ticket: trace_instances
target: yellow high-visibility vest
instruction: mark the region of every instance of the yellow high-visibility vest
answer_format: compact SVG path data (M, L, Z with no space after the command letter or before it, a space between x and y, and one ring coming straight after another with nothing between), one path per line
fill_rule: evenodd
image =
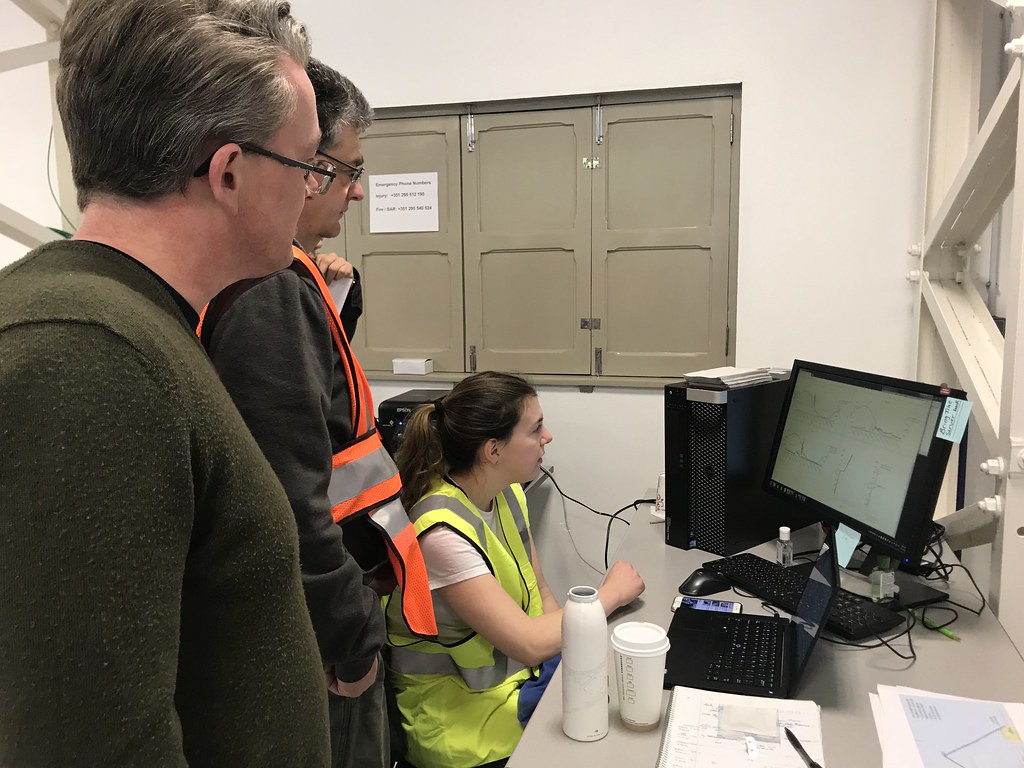
M389 637L388 662L407 739L409 760L422 768L467 768L510 756L523 731L517 716L519 690L524 682L536 676L537 671L506 656L463 622L443 601L433 600L438 632L436 640L418 638L402 619L398 592L385 600ZM417 538L437 525L446 525L476 547L500 584L530 617L543 614L542 601L530 555L528 516L525 497L518 483L507 488L495 498L495 526L500 526L506 543L487 525L462 490L447 481L437 481L409 513Z

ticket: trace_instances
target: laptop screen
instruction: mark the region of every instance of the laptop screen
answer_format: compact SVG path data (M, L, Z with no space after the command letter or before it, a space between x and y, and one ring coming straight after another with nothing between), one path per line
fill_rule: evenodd
M837 556L835 550L834 535L830 532L821 548L807 581L795 612L792 617L794 624L794 663L791 689L799 679L803 672L812 649L827 619L839 588L839 578Z

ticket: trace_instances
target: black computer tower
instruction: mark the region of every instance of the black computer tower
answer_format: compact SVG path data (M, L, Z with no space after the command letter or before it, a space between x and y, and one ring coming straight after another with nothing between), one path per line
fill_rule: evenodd
M780 525L796 529L816 521L763 489L765 471L787 387L788 380L780 380L728 390L689 389L685 382L665 385L665 399L666 543L684 549L697 548L723 557L777 537Z
M383 445L393 457L401 441L405 424L409 416L416 408L424 403L432 402L444 396L448 390L440 389L416 389L405 392L382 401L378 406L377 418Z

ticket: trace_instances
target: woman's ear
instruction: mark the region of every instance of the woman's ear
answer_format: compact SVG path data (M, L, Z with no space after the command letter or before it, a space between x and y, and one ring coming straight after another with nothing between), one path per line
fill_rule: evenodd
M485 463L492 465L496 463L500 458L501 446L500 442L494 438L489 438L482 446L482 456Z

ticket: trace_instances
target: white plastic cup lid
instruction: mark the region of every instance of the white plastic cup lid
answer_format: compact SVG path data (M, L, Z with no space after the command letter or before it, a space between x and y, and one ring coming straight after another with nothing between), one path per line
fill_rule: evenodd
M661 654L668 650L670 644L665 629L655 624L647 622L626 622L615 627L612 632L611 641L612 647L622 653L647 656Z

